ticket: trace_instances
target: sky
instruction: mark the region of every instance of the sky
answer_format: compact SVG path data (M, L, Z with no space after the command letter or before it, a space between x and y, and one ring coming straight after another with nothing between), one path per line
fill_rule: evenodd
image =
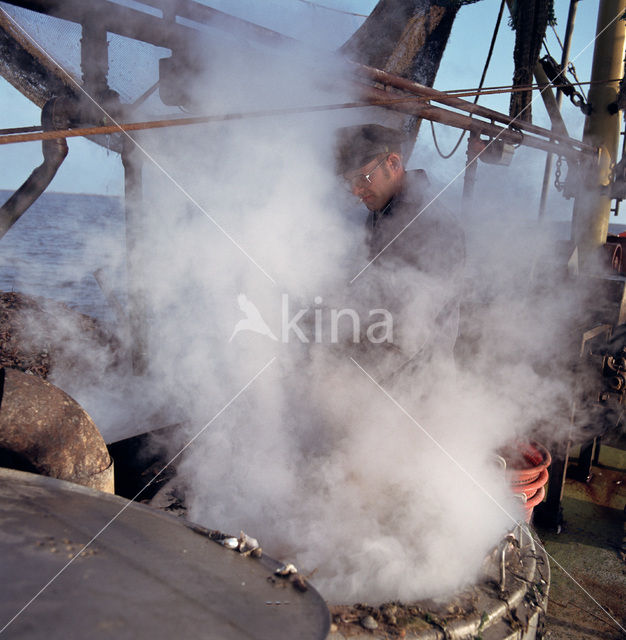
M315 42L332 50L341 45L365 19L349 12L366 15L376 4L376 0L325 0L319 3L329 9L299 0L205 0L211 6L305 40L312 33L324 33L325 43ZM501 0L482 0L464 7L459 11L434 87L444 90L475 87L479 81ZM70 153L49 188L53 191L117 195L123 192L123 173L119 156L89 141L75 138L69 140ZM16 145L5 145L0 148L0 159L3 169L0 179L0 189L16 189L41 161L41 143L33 142ZM596 0L580 0L571 52L579 80L586 81L590 75L597 6ZM4 80L0 78L0 111L3 115L3 128L39 124L40 110ZM515 36L507 23L509 14L505 11L492 61L484 86L510 85L513 71L512 53ZM465 144L450 161L435 160L434 173L443 180L462 171ZM581 138L583 124L583 115L565 100L563 111L571 136ZM429 160L434 150L430 127L422 127L412 163L419 166L420 154L428 154ZM458 131L435 125L441 149L451 149L458 137ZM555 0L558 34L563 39L569 0ZM504 112L508 112L508 95L482 97L479 103ZM543 107L538 99L533 110L534 123L544 126L550 126ZM547 38L552 56L558 60L561 56L559 44L549 28Z

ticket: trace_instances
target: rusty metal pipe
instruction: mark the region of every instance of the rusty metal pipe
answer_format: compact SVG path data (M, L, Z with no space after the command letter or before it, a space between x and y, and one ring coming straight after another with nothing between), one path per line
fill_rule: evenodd
M103 439L92 419L77 402L57 387L38 377L13 369L1 368L0 373L0 464L21 470L35 472L114 494L113 464Z
M551 131L537 127L533 127L542 138L525 135L522 131L526 126L513 129L495 125L492 120L487 122L431 105L413 94L391 93L366 84L354 83L355 88L363 96L360 101L347 103L265 110L253 112L186 118L178 118L166 120L121 124L38 133L28 133L4 136L0 136L0 145L39 139L53 139L94 135L124 131L135 131L249 118L270 117L299 113L308 113L369 106L380 106L415 115L451 126L500 138L513 144L525 144L540 149L580 159L581 153L596 159L598 153L596 148L569 137L556 135Z
M43 163L37 167L19 188L5 203L0 209L0 238L2 238L11 227L48 187L68 153L67 141L63 138L52 140L42 140ZM42 112L42 125L44 130L53 130L60 121L65 127L70 122L66 110L67 102L62 98L53 98L44 105Z
M590 146L586 145L581 149L583 145L574 139L566 138L560 143L558 136L553 135L551 131L545 130L545 134L553 139L545 139L530 135L526 135L522 132L500 126L432 105L417 102L409 97L404 101L396 94L391 94L381 89L362 84L361 91L364 99L368 99L373 103L407 113L457 128L479 133L517 145L521 144L560 155L580 159L582 153L593 153L593 158L597 158L597 150Z
M569 144L584 152L596 155L596 150L593 146L563 135L556 134L552 131L524 121L517 120L494 110L484 107L420 84L375 68L362 65L355 65L357 74L365 75L375 82L381 83L409 93L423 97L469 113L473 115L484 117L493 122L499 122L533 134L555 139Z

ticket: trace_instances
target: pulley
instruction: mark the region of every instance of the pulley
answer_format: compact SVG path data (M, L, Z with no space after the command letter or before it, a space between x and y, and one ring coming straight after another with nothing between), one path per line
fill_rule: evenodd
M477 137L470 141L471 151L473 155L478 157L482 161L489 164L508 166L510 165L516 146L510 143L505 142L498 138L489 138L485 139Z
M544 71L552 84L562 93L569 98L573 105L580 109L585 116L591 114L591 105L586 101L584 97L564 75L564 69L550 55L546 55L539 61Z

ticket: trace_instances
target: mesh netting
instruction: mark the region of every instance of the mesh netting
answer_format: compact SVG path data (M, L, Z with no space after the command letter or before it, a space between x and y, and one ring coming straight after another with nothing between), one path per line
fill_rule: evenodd
M80 40L82 33L81 26L77 24L50 16L40 14L8 4L0 1L0 6L9 16L13 18L35 43L69 73L76 79L80 80L81 76L80 64L81 52Z
M112 33L108 33L108 86L117 93L123 103L132 104L144 95L159 80L159 59L169 57L171 50ZM80 24L46 15L0 2L0 6L26 33L42 52L41 58L49 57L82 85L81 52L82 28ZM205 4L243 19L292 36L303 36L298 31L306 26L305 31L311 32L310 17L314 17L342 25L342 33L330 44L329 51L339 44L346 35L343 31L352 31L361 18L320 11L308 4L298 3L294 6L281 0L270 0L272 11L265 10L271 6L263 4L263 11L257 4L243 1L200 0L197 4ZM206 26L178 16L176 21L181 28L189 28L190 40L203 40L192 52L205 64L214 65L217 51L223 57L229 57L228 51L232 50L232 58L236 60L242 56L258 61L276 53L269 51L273 46L257 41L246 32L239 33L232 23L221 25L219 20ZM137 118L146 114L157 115L167 109L159 99L159 93L155 92L134 114ZM147 5L128 0L112 0L117 4L160 18L161 12ZM47 87L51 98L55 90L53 82L44 82L44 94ZM195 84L204 86L206 78L198 74ZM333 30L326 23L322 33L330 34ZM230 86L221 87L222 92L233 91Z
M109 47L109 66L108 81L110 88L119 93L122 101L126 103L132 103L154 84L158 80L159 68L159 59L170 56L170 50L145 43L118 35L109 33L108 37Z
M169 50L118 35L108 33L109 49L109 67L108 80L110 88L119 93L123 102L133 102L158 80L158 59L170 55ZM82 81L81 62L81 45L82 29L80 25L72 22L41 14L0 2L0 7L7 12L45 53L53 59L78 82Z

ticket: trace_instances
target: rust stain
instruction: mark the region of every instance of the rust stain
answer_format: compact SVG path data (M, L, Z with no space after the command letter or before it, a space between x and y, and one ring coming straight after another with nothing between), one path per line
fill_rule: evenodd
M428 16L417 15L409 20L398 41L398 43L389 57L384 70L397 75L404 75L408 70L410 65L416 54L424 45L429 34L436 29L445 13L444 7L431 7Z
M89 415L69 396L59 388L40 378L14 369L4 369L5 376L0 414L0 449L11 454L11 466L92 487L113 492L113 472L112 463L103 439Z

